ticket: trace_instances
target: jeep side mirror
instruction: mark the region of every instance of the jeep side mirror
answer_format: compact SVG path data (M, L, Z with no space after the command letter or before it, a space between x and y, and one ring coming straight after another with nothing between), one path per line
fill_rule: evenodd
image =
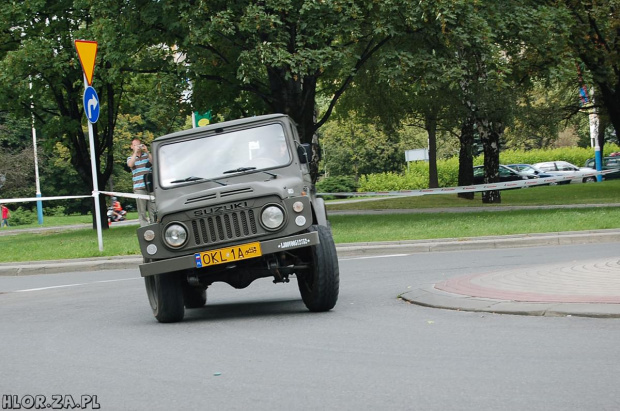
M298 155L301 163L304 164L309 163L312 157L312 151L311 144L305 143L304 144L300 144L297 148Z
M149 194L153 194L153 176L152 172L148 172L148 173L143 175L143 180L145 185L145 189Z

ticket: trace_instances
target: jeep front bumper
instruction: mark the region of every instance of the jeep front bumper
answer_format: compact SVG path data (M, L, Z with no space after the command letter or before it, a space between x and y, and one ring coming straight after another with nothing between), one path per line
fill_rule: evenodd
M139 266L141 276L144 277L183 270L200 268L200 263L196 263L200 253L196 253L178 257L145 263ZM266 255L288 250L306 247L319 244L318 232L310 232L302 234L264 241L259 241L261 253L256 256ZM225 263L226 261L218 261L218 263Z

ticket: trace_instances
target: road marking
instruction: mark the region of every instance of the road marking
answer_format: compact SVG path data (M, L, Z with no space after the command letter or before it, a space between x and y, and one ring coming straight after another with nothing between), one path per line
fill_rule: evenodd
M409 256L411 254L393 254L391 255L370 256L357 257L347 258L342 258L338 260L340 261L348 261L352 260L369 259L385 258Z
M54 289L61 288L66 288L94 284L103 283L118 282L122 281L135 280L139 278L124 278L126 279L104 280L86 283L79 283L62 285L45 287L19 290L12 291L15 292L25 292L38 291Z

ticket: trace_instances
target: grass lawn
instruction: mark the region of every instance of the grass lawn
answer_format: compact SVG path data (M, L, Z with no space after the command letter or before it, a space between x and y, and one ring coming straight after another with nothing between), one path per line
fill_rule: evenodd
M66 259L113 256L134 255L140 254L136 233L136 226L114 226L110 229L102 232L104 252L99 252L97 234L95 230L89 229L70 230L58 232L27 233L0 237L0 247L3 251L0 255L0 262L32 261Z
M620 228L620 208L612 207L598 208L594 207L575 209L481 211L453 213L425 213L370 215L332 215L330 219L336 243L472 237L481 236ZM85 229L57 232L25 233L8 236L0 236L0 262L32 261L140 254L135 232L136 226L114 226L103 232L104 252L99 253L96 232L91 229ZM513 205L543 205L620 203L620 180L600 183L528 188L529 189L502 191L502 206ZM455 195L432 195L347 204L328 203L328 210L343 209L402 209L482 206L479 193L473 201L460 199ZM44 226L91 223L90 216L70 216L66 217L45 217ZM20 227L10 228L18 232Z
M93 220L91 214L86 215L55 216L44 216L42 225L39 225L37 220L29 224L19 225L12 225L11 229L37 228L40 227L53 227L82 224L92 224ZM127 212L127 220L138 220L138 212ZM102 210L102 213L107 211Z
M345 203L341 200L327 201L327 210L357 210L380 209L405 209L428 208L461 207L549 205L592 204L620 203L620 179L597 183L531 187L525 189L505 190L501 192L502 204L482 204L482 193L475 193L475 198L471 200L462 199L453 194L435 194L413 197L391 197L383 200L363 201L352 203Z
M432 213L377 215L336 215L330 217L335 243L342 243L430 239L476 237L481 236L573 231L620 228L620 208L535 210L459 213Z

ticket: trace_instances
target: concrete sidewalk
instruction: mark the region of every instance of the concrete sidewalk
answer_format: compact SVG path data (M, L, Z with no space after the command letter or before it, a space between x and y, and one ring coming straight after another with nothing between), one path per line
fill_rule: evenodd
M454 278L434 284L428 284L406 292L399 296L403 300L422 306L456 310L526 315L551 316L563 316L567 315L612 318L620 318L620 257L612 260L580 262L576 265L562 264L547 266L537 266L526 271L513 269ZM620 242L620 229L586 231L469 238L369 243L339 244L337 248L339 258L350 258L373 255L404 254L445 251L456 251L501 248L615 242ZM16 276L116 269L137 269L143 258L139 256L46 261L0 264L0 276Z

